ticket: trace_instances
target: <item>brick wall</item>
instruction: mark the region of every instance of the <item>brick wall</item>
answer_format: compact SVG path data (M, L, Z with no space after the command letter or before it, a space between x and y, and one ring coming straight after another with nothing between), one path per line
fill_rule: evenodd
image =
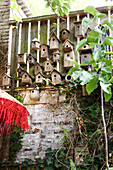
M22 161L26 158L32 159L33 160L35 156L43 158L45 154L45 150L49 147L50 147L53 149L63 147L63 143L59 141L64 137L63 130L59 127L62 126L67 129L72 129L73 127L73 117L72 113L67 114L67 111L65 107L63 105L65 104L60 104L59 107L54 105L55 106L52 106L48 104L44 105L43 104L39 104L37 105L28 105L27 108L29 111L31 116L30 117L30 122L31 120L30 126L30 130L24 134L23 142L22 144L23 146L20 152L18 153L17 158L17 162L21 162Z
M0 83L1 85L1 80L2 76L5 72L5 67L7 63L8 55L8 48L9 32L9 26L8 22L10 17L10 6L9 8L10 1L4 0L3 0L2 4L0 1Z

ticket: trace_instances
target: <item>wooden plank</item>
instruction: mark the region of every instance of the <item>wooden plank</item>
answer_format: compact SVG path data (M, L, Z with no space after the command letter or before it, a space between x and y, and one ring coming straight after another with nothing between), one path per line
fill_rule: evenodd
M67 16L67 28L69 31L69 16Z
M57 18L57 37L59 40L59 32L60 24L60 20L61 19Z
M50 20L48 20L47 23L47 45L49 45L49 41L50 33Z
M9 45L8 50L9 48L8 53L8 65L11 65L11 55L12 41L12 25L10 25L9 32Z
M31 41L31 22L29 22L28 31L28 55L30 53L30 49ZM27 71L29 74L29 62L27 60Z
M38 40L40 43L40 24L41 24L39 20L38 22ZM37 61L39 64L40 59L39 61L39 50L37 50Z

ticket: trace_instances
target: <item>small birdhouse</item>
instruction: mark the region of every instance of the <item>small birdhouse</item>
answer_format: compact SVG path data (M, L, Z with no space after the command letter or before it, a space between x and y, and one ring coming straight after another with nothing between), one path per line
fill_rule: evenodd
M53 32L49 40L50 46L50 50L58 50L59 48L59 44L60 42L55 33Z
M49 59L45 61L44 64L44 72L51 72L52 70L52 63Z
M3 87L10 86L11 86L11 76L9 76L9 75L5 73L2 78L2 85Z
M21 64L26 64L27 53L22 53L24 54L18 54L18 63Z
M32 83L32 78L26 71L22 74L21 83L23 85L31 85Z
M84 38L87 38L88 37L90 32L91 32L91 29L89 27L85 30L87 31L84 31Z
M30 65L34 65L35 64L37 60L35 56L34 55L30 53L27 58L28 61Z
M40 95L39 90L35 89L32 89L30 92L29 96L31 100L38 101L40 99Z
M64 41L69 38L70 31L67 29L63 29L60 31L61 39Z
M72 76L67 74L65 77L65 81L67 84L71 82L73 80Z
M38 50L40 45L40 43L37 38L34 38L32 41L32 50Z
M65 52L69 52L73 50L74 50L74 45L71 41L67 39L67 41L66 39L64 43L63 44L63 51Z
M81 63L85 61L87 61L91 62L90 57L90 56L92 52L92 50L88 44L84 45L79 51L80 53L80 57Z
M85 61L87 61L91 62L90 57L91 53L89 52L85 54L81 54L80 57L80 59L81 63Z
M58 62L60 58L60 54L58 49L57 51L54 51L52 55L53 57L53 62Z
M61 78L62 76L60 72L54 69L51 73L51 79L53 84L61 84Z
M68 52L64 53L64 66L68 71L72 66L73 68L73 63L67 60L70 59L74 59L74 52L72 51L70 52Z
M41 58L45 59L49 58L49 46L45 44L43 44L40 46L41 50Z
M75 26L75 37L78 38L82 38L83 36L82 22L80 21L76 21L74 22Z
M35 77L35 83L38 84L44 84L45 82L44 78L45 80L45 78L43 74L39 72L38 72Z
M37 63L33 66L35 67L35 71L34 72L36 76L38 72L39 74L39 72L42 73L42 66L38 63Z
M52 89L50 89L49 91L50 97L50 101L48 102L52 105L54 105L58 103L58 100L59 94L58 90Z
M18 75L19 78L23 76L22 75L25 71L21 66L17 69Z

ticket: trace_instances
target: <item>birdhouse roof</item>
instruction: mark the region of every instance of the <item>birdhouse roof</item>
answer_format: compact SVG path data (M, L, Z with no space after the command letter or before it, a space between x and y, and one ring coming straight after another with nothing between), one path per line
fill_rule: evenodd
M21 53L17 55L23 55L28 53Z
M11 78L11 76L6 73L5 72L3 76L8 76L6 77Z
M22 75L22 77L25 73L26 74L32 79L32 78L28 72L26 71L24 71Z
M19 69L23 71L25 71L20 65L18 69L17 70L18 73Z
M62 33L65 29L69 34L70 32L68 29L64 28L59 32Z
M44 67L40 65L41 64L37 62L34 66L38 65L42 68Z
M47 62L52 63L50 64L54 63L50 60L48 59L43 63L45 64Z
M67 38L63 44L63 48L64 46L67 41L73 46L75 45L68 39Z
M49 45L45 44L41 44L40 47L45 46L47 46L49 49Z
M81 21L74 21L74 24L81 24L83 22Z
M59 50L55 51L51 54L59 54L60 56L60 54Z
M39 42L40 43L37 38L35 38L31 41L34 42Z
M55 37L60 43L60 40L59 40L54 32L53 31L49 39L50 42L50 40L54 35Z
M46 78L45 77L42 73L38 72L35 76L36 77L39 73L42 77Z
M35 56L33 54L29 53L27 58L32 57L36 60L37 60Z
M54 70L50 73L53 74L51 73L56 72L58 75L59 73L61 77L63 75L58 71L56 69L52 69Z

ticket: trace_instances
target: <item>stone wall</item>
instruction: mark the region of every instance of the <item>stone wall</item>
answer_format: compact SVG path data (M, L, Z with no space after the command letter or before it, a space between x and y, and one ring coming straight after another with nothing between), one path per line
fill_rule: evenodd
M4 0L2 1L4 2L0 2L0 83L1 85L1 80L2 76L5 72L5 70L7 62L8 56L8 48L9 32L9 26L8 22L10 17L10 6L9 8L10 1Z
M28 105L27 108L30 113L30 130L24 134L23 141L22 145L23 145L22 149L20 151L17 156L17 162L20 162L27 158L34 160L34 156L40 157L43 158L45 154L45 150L50 147L53 149L57 149L63 147L63 143L59 141L64 137L64 130L60 127L62 126L67 129L72 129L73 127L73 117L72 113L68 113L66 107L65 109L64 104L59 104L59 106L55 105L54 106L49 104L43 105L45 104L38 104L36 105Z

